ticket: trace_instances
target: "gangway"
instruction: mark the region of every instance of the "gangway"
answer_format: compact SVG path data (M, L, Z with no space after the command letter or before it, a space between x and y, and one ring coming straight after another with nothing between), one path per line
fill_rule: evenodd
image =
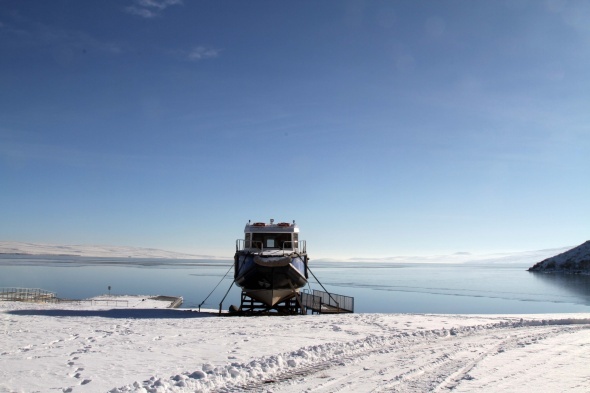
M301 302L306 311L311 311L312 313L324 314L347 313L354 313L354 297L352 297L330 293L314 289L312 293L304 292L300 294L301 298Z

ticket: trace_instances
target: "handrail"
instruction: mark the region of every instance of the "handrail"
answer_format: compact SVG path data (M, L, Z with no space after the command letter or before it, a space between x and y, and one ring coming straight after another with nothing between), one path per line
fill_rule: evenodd
M324 313L325 312L330 313L335 312L339 313L344 312L354 312L354 297L325 292L313 289L313 294L303 292L301 293L302 301L305 307L312 310L312 312ZM330 307L333 309L324 309L324 306Z
M282 243L282 247L269 247L265 249L262 241L251 241L251 247L246 248L246 244L244 239L236 239L236 252L246 250L251 250L255 249L259 252L263 252L266 250L275 250L292 251L301 254L306 254L306 240L289 241L285 241ZM290 243L292 247L285 247L285 245Z
M245 245L245 240L243 239L237 239L236 242L236 252L241 250L244 249Z

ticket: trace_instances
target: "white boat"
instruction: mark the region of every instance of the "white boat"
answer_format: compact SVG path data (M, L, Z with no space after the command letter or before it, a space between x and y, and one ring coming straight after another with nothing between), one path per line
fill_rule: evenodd
M301 288L307 284L308 274L308 260L305 241L299 239L299 229L295 222L290 223L282 222L276 223L271 218L270 223L249 221L246 225L244 231L244 239L236 240L236 251L234 259L234 276L235 282L242 290L244 294L271 307L296 296Z

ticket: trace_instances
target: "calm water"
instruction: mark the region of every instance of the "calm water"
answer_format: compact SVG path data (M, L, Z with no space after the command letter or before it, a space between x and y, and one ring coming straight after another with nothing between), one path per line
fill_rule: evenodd
M471 264L467 265L356 263L312 262L310 268L328 291L355 297L355 312L418 313L529 313L590 312L590 276L565 276L528 273L524 265L491 265ZM56 292L59 298L81 299L107 293L109 285L113 294L179 295L184 297L184 307L197 307L215 287L220 284L202 307L217 308L231 285L233 277L232 261L176 260L116 258L91 258L60 256L50 257L0 255L0 287L21 287L40 288ZM239 302L240 290L233 285L223 304L224 309ZM310 283L312 289L322 289L312 277Z

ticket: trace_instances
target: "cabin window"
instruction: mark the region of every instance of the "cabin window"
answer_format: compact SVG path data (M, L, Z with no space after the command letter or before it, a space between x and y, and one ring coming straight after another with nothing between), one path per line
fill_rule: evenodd
M291 233L285 233L284 234L278 233L254 233L251 240L251 244L252 245L248 246L248 240L246 240L246 247L250 248L281 249L292 249L293 245L291 239Z
M293 233L293 241L292 248L293 248L297 249L298 247L298 233Z
M246 233L245 236L245 248L251 248L251 243L250 245L251 237L251 233Z
M291 238L291 234L289 233L285 233L287 234L281 234L277 236L277 247L281 248L282 249L291 249L293 248Z
M252 236L252 241L251 248L255 248L262 249L264 246L265 248L265 241L264 234L256 233L255 232Z

